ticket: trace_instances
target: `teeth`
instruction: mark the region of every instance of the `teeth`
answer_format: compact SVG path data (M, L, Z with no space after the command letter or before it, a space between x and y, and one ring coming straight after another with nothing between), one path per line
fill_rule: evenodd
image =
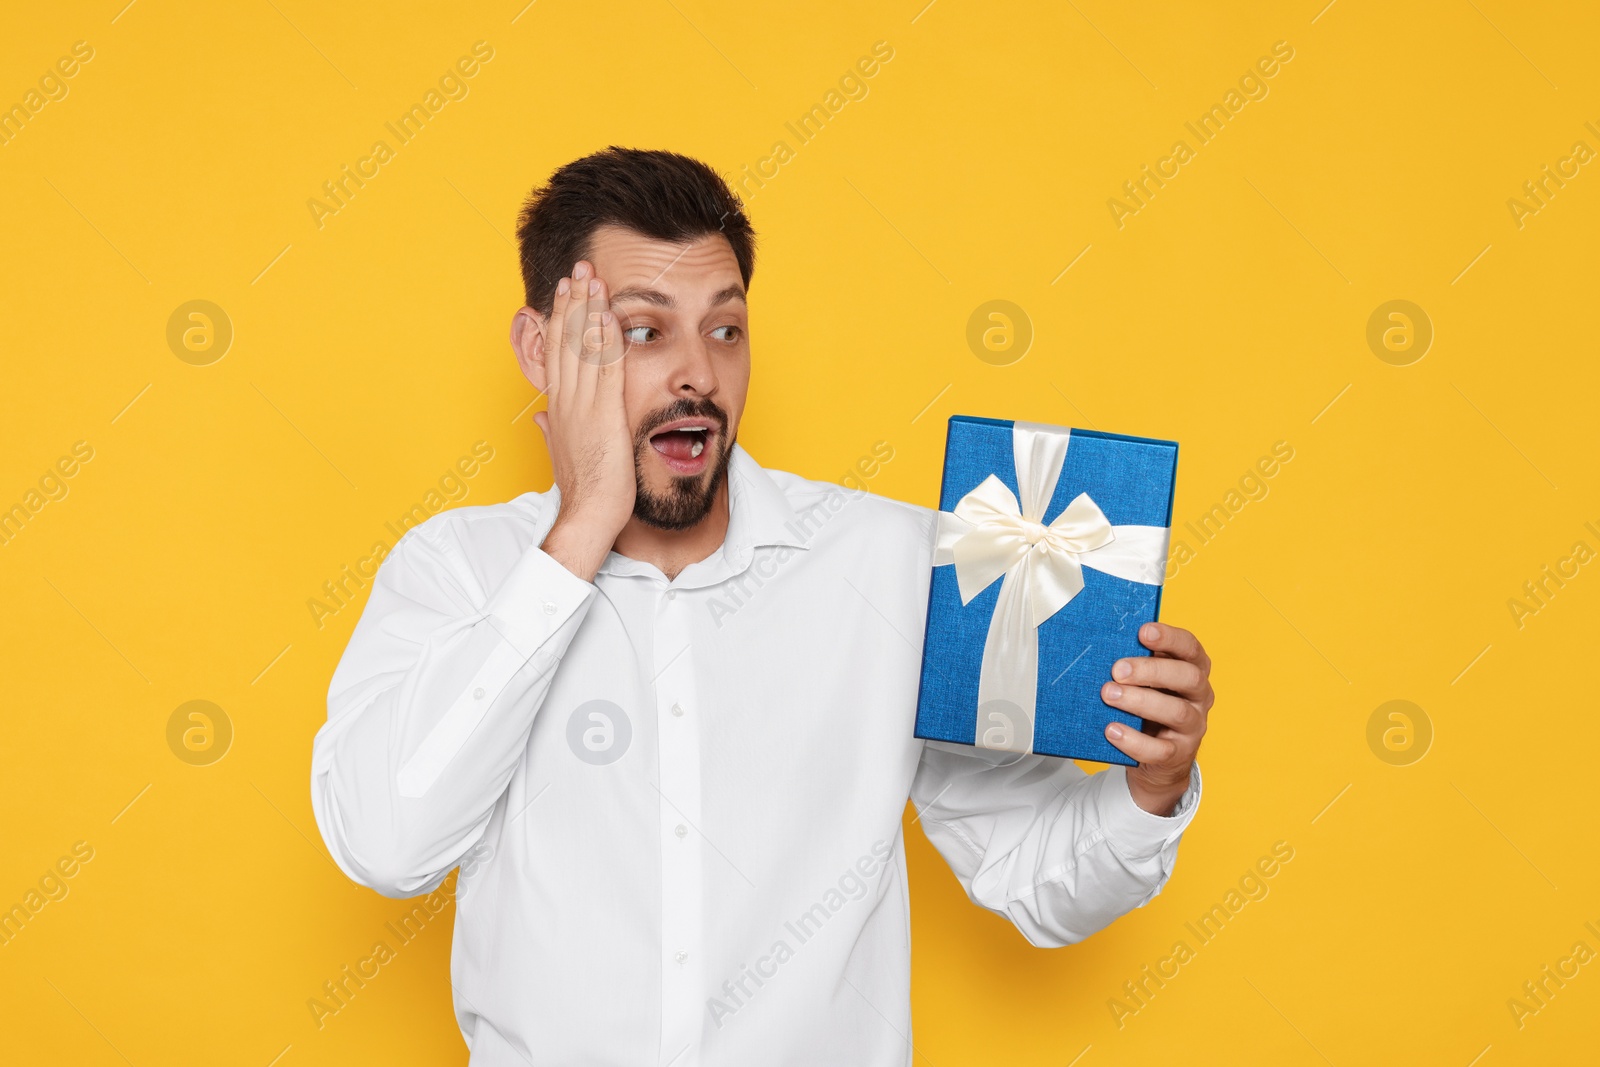
M704 441L696 441L691 447L691 457L697 457L701 455L704 449Z

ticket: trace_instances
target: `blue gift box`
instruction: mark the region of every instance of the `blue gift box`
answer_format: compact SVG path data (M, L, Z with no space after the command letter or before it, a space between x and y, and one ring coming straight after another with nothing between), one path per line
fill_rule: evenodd
M1105 740L1104 729L1112 719L1140 729L1143 720L1106 705L1099 694L1116 659L1149 654L1136 637L1142 624L1157 619L1162 586L1116 577L1090 565L1081 566L1083 588L1036 629L1038 649L1031 750L1037 753L1131 766L1136 763ZM986 641L1003 582L995 580L963 606L955 565L933 567L915 731L917 738L979 745L979 682ZM1178 445L1174 442L1083 430L1039 427L1067 434L1065 459L1041 521L1049 525L1081 494L1087 493L1113 529L1120 526L1170 528ZM993 474L1020 499L1011 421L954 415L949 422L940 509L949 512Z

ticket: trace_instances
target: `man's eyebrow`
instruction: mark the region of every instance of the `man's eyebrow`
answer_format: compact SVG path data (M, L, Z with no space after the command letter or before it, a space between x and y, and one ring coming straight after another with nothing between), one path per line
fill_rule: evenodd
M621 303L627 301L633 301L675 310L677 305L673 297L661 291L646 287L633 286L617 290L611 297L611 303ZM713 295L710 301L710 306L715 307L732 300L745 301L745 293L741 285L730 285Z
M611 299L612 304L627 301L635 301L667 308L675 308L676 304L673 298L667 294L651 288L634 286L621 289L612 294Z

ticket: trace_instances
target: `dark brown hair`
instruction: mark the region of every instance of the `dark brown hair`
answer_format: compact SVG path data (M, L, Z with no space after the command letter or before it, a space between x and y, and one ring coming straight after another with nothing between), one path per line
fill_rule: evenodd
M592 234L602 225L619 225L659 241L684 242L719 233L730 243L746 289L750 287L754 264L755 233L739 199L711 166L675 152L611 147L566 164L554 172L546 185L531 192L519 215L517 231L526 304L546 315L552 312L557 279L569 275L576 261L589 257Z

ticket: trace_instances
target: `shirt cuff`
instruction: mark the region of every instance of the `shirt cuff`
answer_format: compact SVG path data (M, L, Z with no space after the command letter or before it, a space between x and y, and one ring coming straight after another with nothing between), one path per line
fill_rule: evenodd
M530 656L578 610L585 604L596 588L593 584L580 578L537 546L530 546L485 605L483 612L506 624L500 635L526 657Z
M483 619L494 631L489 654L399 772L396 784L401 797L423 798L461 749L514 676L537 653L536 667L542 674L566 649L549 644L570 618L585 610L595 586L577 577L541 549L530 546L483 608Z
M1202 780L1197 761L1192 766L1189 784L1171 816L1158 816L1143 809L1133 800L1126 778L1127 767L1115 765L1094 777L1100 779L1097 799L1099 820L1107 842L1114 851L1130 860L1148 859L1157 855L1175 843L1193 819L1201 798Z

